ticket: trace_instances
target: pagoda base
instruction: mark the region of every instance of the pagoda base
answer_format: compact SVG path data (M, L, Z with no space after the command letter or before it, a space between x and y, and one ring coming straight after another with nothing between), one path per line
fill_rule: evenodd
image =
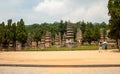
M75 44L73 43L66 43L66 47L71 48L75 47Z

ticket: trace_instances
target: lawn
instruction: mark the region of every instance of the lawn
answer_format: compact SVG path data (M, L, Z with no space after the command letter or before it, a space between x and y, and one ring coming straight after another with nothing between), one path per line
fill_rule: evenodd
M42 49L38 47L36 48L23 49L26 51L70 51L83 50L98 50L99 47L95 45L83 45L81 46L80 46L72 48L68 48L64 47L58 48L54 46L53 46L50 48L46 48Z

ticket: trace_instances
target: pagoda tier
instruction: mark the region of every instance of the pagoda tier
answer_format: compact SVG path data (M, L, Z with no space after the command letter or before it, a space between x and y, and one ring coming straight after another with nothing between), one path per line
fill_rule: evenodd
M61 43L61 39L60 34L58 36L56 33L55 38L55 44L57 48L59 48Z
M105 41L103 33L103 29L100 29L100 42L104 42Z
M41 49L45 48L45 41L44 37L42 37L40 47L41 45Z
M66 34L64 32L64 35L62 37L62 46L65 46L66 40Z
M45 37L45 47L47 48L51 47L51 33L47 31Z
M67 30L66 35L65 39L66 37L66 47L70 47L68 48L74 47L74 36L72 24L69 22L67 25L67 29L65 30Z
M69 22L67 26L66 39L69 40L73 40L74 38L73 30L71 22L70 24Z

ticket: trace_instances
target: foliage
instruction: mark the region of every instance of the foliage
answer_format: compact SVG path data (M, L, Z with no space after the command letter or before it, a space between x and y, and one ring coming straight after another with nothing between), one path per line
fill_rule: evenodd
M5 25L3 21L0 25L0 45L3 43L5 30L3 29L5 29Z
M120 0L109 0L108 3L108 8L110 17L111 15L109 22L109 26L110 30L109 37L116 40L117 42L117 46L119 50L118 41L119 38L120 40Z
M9 19L6 25L4 22L0 23L0 45L4 45L4 46L8 47L9 43L12 42L13 42L13 46L15 47L16 43L16 41L19 41L22 45L23 47L26 42L28 37L28 33L29 34L29 38L33 41L36 41L38 45L38 41L40 41L43 36L44 38L46 31L47 31L51 32L52 38L55 38L55 34L59 34L60 32L61 36L62 39L62 35L67 32L66 31L67 23L69 22L61 20L60 22L48 23L44 22L46 23L42 23L40 24L36 23L31 25L25 25L24 21L23 20L22 18L21 20L17 22L13 22L12 24L12 19ZM107 27L107 26L105 22L99 23L93 23L89 22L85 23L84 21L78 21L80 22L72 23L73 26L74 38L76 38L75 35L76 37L77 29L80 28L81 30L83 35L83 39L81 39L85 42L87 42L91 43L91 41L98 41L100 37L100 31L99 33L100 28L104 28L106 31Z
M58 34L60 32L61 33L61 39L63 34L66 33L66 26L67 26L67 21L64 22L62 19L60 22L54 22L54 23L41 23L41 24L33 24L33 25L28 25L26 27L27 32L30 33L32 37L32 40L40 40L41 39L41 37L44 37L45 36L46 31L48 31L51 32L52 38L55 38L55 34ZM107 26L105 22L102 22L102 23L97 23L97 24L95 23L94 24L90 22L86 23L84 21L79 21L80 22L72 23L73 26L74 38L76 38L77 29L79 28L81 29L83 36L85 35L85 31L87 30L87 27L86 27L88 23L90 27L90 29L93 29L90 31L92 33L90 38L92 38L90 39L91 41L89 41L90 43L91 41L98 41L100 39L100 31L99 32L100 28L104 28L105 30L107 30ZM87 41L87 43L89 38L86 39L84 36L83 39L82 39L83 41ZM35 37L39 35L39 39L38 39L38 37ZM38 35L36 34L36 32L38 33ZM36 31L39 30L39 32ZM35 36L35 35L37 35ZM89 31L88 31L89 32ZM106 31L105 31L106 32ZM87 35L87 34L86 34ZM105 35L104 35L105 36Z
M14 48L16 45L16 39L17 41L16 36L16 23L13 23L11 29L11 40L13 43Z
M27 37L27 32L25 28L25 25L23 19L21 19L21 20L17 22L16 35L17 41L18 39L19 43L20 41L23 47L25 43L26 43Z
M91 27L92 29L91 25L92 27L91 23L87 23L84 35L85 42L86 40L90 45L93 39L93 33Z
M95 25L93 28L93 40L95 41L99 41L100 37L100 30L99 25Z

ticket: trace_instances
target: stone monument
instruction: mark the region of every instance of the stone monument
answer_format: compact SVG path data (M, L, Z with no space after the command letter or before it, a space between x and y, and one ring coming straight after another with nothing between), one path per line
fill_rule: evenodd
M22 46L20 42L18 41L16 41L16 50L18 50L18 51L22 49Z
M50 48L51 46L51 33L47 31L45 37L45 46L46 48Z
M105 41L103 33L103 29L100 29L100 42L104 43L103 42Z
M61 44L61 41L60 32L58 36L56 33L55 38L55 44L57 48L59 48Z
M40 45L41 49L44 49L45 47L45 39L46 38L42 37Z
M62 37L62 47L64 47L66 43L66 34L64 33Z
M36 48L37 46L37 45L36 41L32 41L32 43L31 41L32 47Z
M32 41L30 37L30 33L28 33L28 36L27 41L25 45L25 48L28 48L32 46Z
M78 46L82 44L82 30L81 32L80 28L77 29L76 38L77 44Z
M71 47L69 48L74 47L74 37L72 24L69 22L68 22L67 26L66 39L66 47Z

